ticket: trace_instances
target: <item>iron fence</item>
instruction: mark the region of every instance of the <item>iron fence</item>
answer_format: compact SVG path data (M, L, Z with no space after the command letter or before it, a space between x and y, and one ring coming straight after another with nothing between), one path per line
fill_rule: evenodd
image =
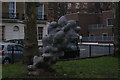
M79 58L84 58L91 57L95 57L107 55L114 55L114 48L113 44L100 44L102 45L98 44L100 45L88 44L80 44L79 46L80 50L80 54Z

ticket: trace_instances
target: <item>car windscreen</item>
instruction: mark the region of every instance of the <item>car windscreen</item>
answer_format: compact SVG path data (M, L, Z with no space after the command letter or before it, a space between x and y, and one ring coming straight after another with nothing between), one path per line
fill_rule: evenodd
M4 45L0 45L0 50L3 50L4 49Z
M23 40L21 39L17 40L8 40L5 42L15 43L23 45Z

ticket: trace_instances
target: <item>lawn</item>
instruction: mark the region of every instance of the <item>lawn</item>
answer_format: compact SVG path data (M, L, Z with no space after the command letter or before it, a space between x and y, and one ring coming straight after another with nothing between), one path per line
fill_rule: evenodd
M68 61L60 61L56 63L56 64L52 66L57 72L58 73L64 77L66 76L70 78L118 78L118 59L113 57L99 57L101 58L85 59L76 60ZM2 70L2 77L5 78L26 78L25 74L28 72L25 66L26 65L24 65L20 63L17 63L13 64L3 65Z

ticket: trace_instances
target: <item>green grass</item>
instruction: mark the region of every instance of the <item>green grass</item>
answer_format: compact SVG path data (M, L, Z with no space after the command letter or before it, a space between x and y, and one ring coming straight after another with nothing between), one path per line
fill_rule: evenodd
M26 66L20 63L14 63L16 64L12 64L4 65L2 67L2 78L22 78L20 77L24 78L24 74L28 72L26 67L24 67Z
M118 59L111 57L102 57L102 58L86 59L81 60L67 61L60 62L55 65L55 69L58 70L56 71L62 74L66 74L71 77L87 78L117 78L118 76Z
M2 77L2 65L0 63L0 80Z
M58 62L54 65L53 66L54 69L61 75L67 75L65 76L72 78L70 77L75 78L118 78L118 59L113 57L100 57L102 58L86 59L77 60L67 61L62 61ZM23 78L26 76L24 76L27 72L27 70L25 66L20 63L14 63L16 64L3 65L2 72L3 70L2 77L5 78Z

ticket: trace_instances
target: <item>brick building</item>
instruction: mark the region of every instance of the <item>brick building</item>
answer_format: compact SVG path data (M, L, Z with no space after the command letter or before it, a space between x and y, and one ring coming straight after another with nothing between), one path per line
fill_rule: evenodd
M110 25L108 24L112 24L108 22L112 22L112 11L110 11L112 8L112 3L92 2L56 2L46 2L44 3L40 3L38 7L37 5L38 13L37 23L38 35L38 41L41 42L42 37L47 34L47 26L49 22L53 21L57 21L60 17L64 15L69 16L68 19L73 19L78 21L78 23L81 27L81 33L80 33L85 39L86 40L90 40L90 36L92 40L95 40L95 35L96 37L99 36L103 35L106 36L112 36L112 25ZM2 2L2 24L0 24L0 30L1 37L0 35L0 40L18 39L24 39L24 19L25 7L25 3L23 2ZM106 25L107 23L108 25ZM101 27L99 27L100 25ZM105 28L103 28L104 26ZM101 28L99 29L97 28ZM102 27L103 29L101 29Z
M112 20L113 14L112 10L107 10L109 11L104 11L101 13L79 13L66 15L66 18L69 20L75 20L79 23L78 24L81 28L80 34L82 35L83 39L83 41L113 41L113 34L112 30L113 26Z
M48 19L49 22L53 21L57 21L60 17L61 16L68 14L77 13L102 13L102 11L111 10L112 8L112 3L106 2L50 2L52 3L48 3L48 17L47 15Z
M57 21L58 20L60 16L66 15L67 19L72 19L76 20L81 28L80 34L83 36L83 40L86 41L112 41L113 39L112 26L114 25L110 25L108 24L112 24L112 14L113 16L112 9L112 3L110 2L67 2L57 3L53 2L55 3L48 3L48 22L55 21Z
M65 4L67 3L64 2L50 2L47 4L48 8L47 14L49 14L47 16L48 22L55 21L56 21L62 16L66 14L65 11L66 13L66 8Z

